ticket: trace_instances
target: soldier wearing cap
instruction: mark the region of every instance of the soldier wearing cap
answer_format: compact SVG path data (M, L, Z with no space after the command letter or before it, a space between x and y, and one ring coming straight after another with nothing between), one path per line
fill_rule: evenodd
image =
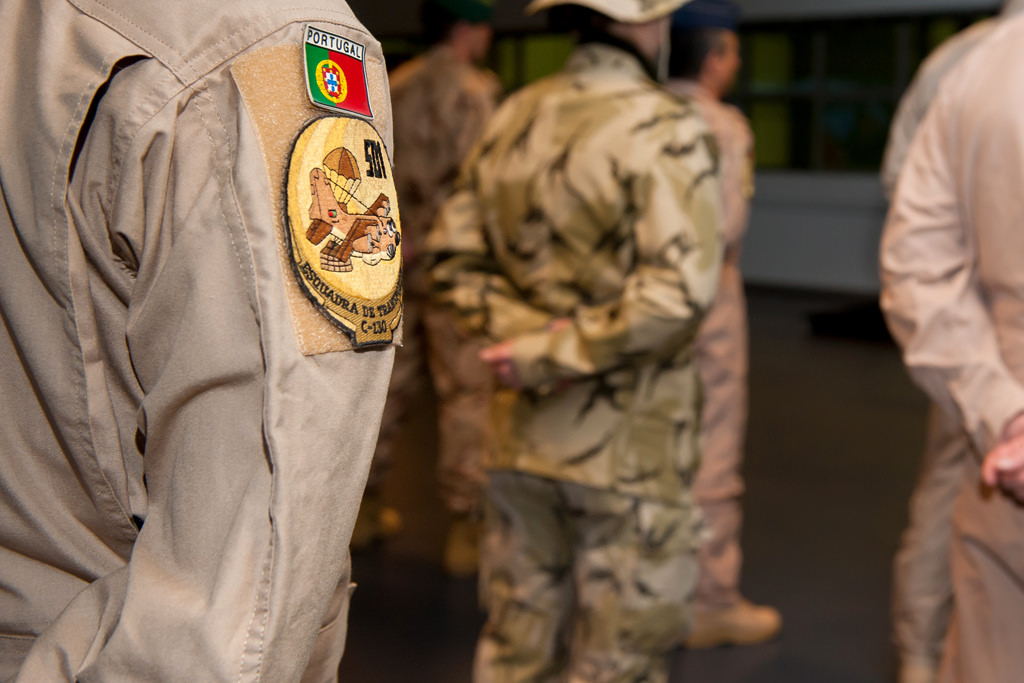
M403 200L403 252L405 272L405 318L403 347L397 352L381 432L353 541L357 547L397 532L401 522L397 511L382 505L379 492L390 468L403 417L429 369L439 400L439 491L452 517L444 554L444 566L452 576L470 575L476 571L479 530L479 493L484 477L482 461L488 446L487 414L491 384L490 375L478 357L478 346L460 336L448 313L429 308L421 257L423 241L440 205L451 194L458 169L496 106L501 87L495 74L475 66L488 52L492 34L493 0L426 0L421 17L431 48L424 54L400 66L390 75L395 128L396 185Z
M693 100L711 128L719 147L725 251L717 296L697 336L695 359L705 393L702 414L702 460L694 485L694 496L706 519L709 533L698 552L700 574L695 601L695 625L685 644L692 648L761 642L775 636L781 627L780 615L773 608L755 606L742 597L739 588L742 553L739 543L742 515L739 499L745 488L741 473L747 416L748 338L746 308L740 264L742 241L747 228L753 187L753 135L747 120L737 108L721 101L732 87L740 65L740 46L737 32L739 8L728 0L694 0L673 14L669 91Z
M503 386L494 400L495 454L488 467L484 539L481 549L481 588L489 615L478 645L474 677L479 682L518 680L666 681L670 654L686 633L696 575L694 516L690 485L698 461L699 381L693 361L693 339L717 286L721 255L719 190L710 133L692 104L669 95L657 82L657 65L667 42L670 15L683 0L536 0L529 12L556 6L580 33L581 43L561 72L515 93L498 110L462 170L455 195L444 205L427 242L436 298L456 313L466 331L491 343L482 353Z

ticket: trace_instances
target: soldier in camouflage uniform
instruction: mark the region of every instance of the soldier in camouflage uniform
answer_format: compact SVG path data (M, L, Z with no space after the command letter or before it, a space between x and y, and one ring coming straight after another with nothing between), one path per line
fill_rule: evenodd
M714 133L720 154L725 252L717 296L697 336L696 359L704 393L702 416L702 462L694 484L694 496L705 518L709 534L699 550L700 577L695 598L695 625L685 644L691 649L761 642L775 636L781 628L781 617L775 608L754 605L741 596L739 585L742 557L740 533L743 518L740 497L745 489L741 472L747 416L748 335L746 306L740 264L742 241L747 228L753 191L753 136L748 122L738 108L720 101L732 87L740 65L740 43L736 31L740 12L731 0L695 0L674 13L669 91L693 99Z
M437 298L455 310L468 331L491 342L482 353L506 388L496 392L492 415L497 449L488 469L485 537L481 550L481 588L489 616L477 649L476 681L666 681L670 652L685 635L696 574L692 479L698 461L699 383L693 360L693 338L716 289L721 259L719 189L709 131L691 103L673 98L656 83L655 64L668 34L668 16L684 0L579 0L568 11L581 31L581 43L562 72L517 92L498 110L463 169L455 194L445 205L427 240ZM564 0L536 0L530 10L568 3Z
M491 385L490 374L478 357L478 346L460 338L448 314L428 307L424 271L420 257L427 232L442 202L450 195L460 166L494 109L501 89L496 75L475 66L488 52L492 35L493 0L427 0L423 7L423 23L432 47L428 52L398 67L390 76L395 128L395 184L402 199L405 314L403 346L396 355L382 427L353 545L360 546L395 533L400 525L398 512L381 504L380 492L391 465L402 420L429 367L439 398L439 479L442 497L453 516L444 557L446 570L457 576L477 571L478 496L484 477L482 458L487 446L487 409Z

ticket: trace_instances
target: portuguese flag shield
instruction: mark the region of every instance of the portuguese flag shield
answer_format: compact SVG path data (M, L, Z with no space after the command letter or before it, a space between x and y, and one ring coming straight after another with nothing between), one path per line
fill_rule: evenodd
M370 107L364 66L365 46L347 39L312 27L307 27L304 47L307 88L311 100L315 105L337 111L342 111L372 118L373 114Z

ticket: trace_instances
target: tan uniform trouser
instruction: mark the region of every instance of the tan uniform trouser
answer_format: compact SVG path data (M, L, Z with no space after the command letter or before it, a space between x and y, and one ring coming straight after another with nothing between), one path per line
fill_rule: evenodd
M953 507L962 485L965 467L970 451L968 437L958 422L933 403L930 410L924 455L918 479L910 503L910 519L894 563L893 614L895 640L903 661L935 666L941 658L953 603L953 591L950 564Z
M490 397L492 389L492 373L478 357L479 345L461 336L448 314L427 304L420 298L410 296L405 300L404 317L405 336L402 348L397 349L379 437L366 489L368 493L379 493L391 469L397 440L406 416L429 371L438 399L438 420L439 442L438 476L440 495L447 508L455 514L478 513L480 492L485 478L484 465L490 442Z
M953 516L952 555L952 574L954 590L954 607L940 675L940 683L1018 683L1024 679L1024 525L1024 508L1000 492L987 489L981 485L979 458L973 455L967 458Z
M1018 683L1024 679L1024 580L1024 508L1004 495L981 485L981 470L978 458L971 456L967 461L953 513L952 551L953 611L939 678L940 683Z
M406 296L403 305L403 346L396 349L395 358L376 448L371 466L365 491L367 495L379 494L391 471L398 439L411 403L421 388L421 383L426 375L423 357L423 335L421 323L423 304L417 298Z
M741 274L735 263L729 260L723 266L719 288L714 303L700 329L696 344L696 363L704 391L704 403L702 411L702 460L694 485L694 498L704 514L710 537L701 544L698 551L700 573L695 602L697 610L713 610L730 607L738 601L742 554L739 542L742 520L742 512L739 498L745 489L740 469L742 463L748 408L747 370L748 366L748 334L745 298Z
M441 496L448 510L456 514L479 513L480 496L486 477L484 466L487 461L491 443L490 408L493 385L492 372L479 357L480 344L461 336L449 313L427 305L422 316L429 350L428 359L430 371L439 401L439 449L438 478Z

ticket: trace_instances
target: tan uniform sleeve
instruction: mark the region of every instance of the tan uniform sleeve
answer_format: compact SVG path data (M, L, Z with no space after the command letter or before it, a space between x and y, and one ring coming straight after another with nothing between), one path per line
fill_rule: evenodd
M137 442L144 455L148 510L128 565L86 588L36 646L37 655L22 680L59 680L55 672L84 683L124 681L300 681L335 587L347 579L347 548L377 435L393 356L393 349L304 355L299 347L289 310L271 197L283 188L269 186L267 163L285 164L286 159L264 159L252 120L240 99L216 80L209 93L167 105L134 138L125 155L116 199L102 211L84 212L93 232L110 231L111 242L128 245L139 261L127 313L126 344L142 395ZM378 127L384 140L391 140L383 63L377 50L377 63L367 65ZM112 146L97 132L82 151L81 168L105 169ZM106 191L86 170L75 193L86 202Z
M732 259L738 262L740 246L748 225L750 210L750 203L754 193L754 141L752 132L745 118L739 110L727 105L722 110L721 130L715 130L721 153L721 179L723 202L723 231L727 248L732 250Z
M894 335L902 347L905 361L916 381L951 414L959 414L968 432L983 452L991 447L1011 418L1024 409L1024 388L1013 376L1002 357L995 327L978 281L978 258L975 238L967 223L975 224L978 207L966 198L967 193L978 199L979 169L999 169L999 173L985 173L987 183L1006 187L1007 195L992 186L986 190L992 197L1018 196L1024 184L1024 162L1019 155L1005 155L1005 144L1016 149L1024 132L1007 117L997 119L1006 125L989 125L978 133L989 139L989 144L982 143L969 163L962 160L963 149L956 149L958 124L953 98L944 91L929 112L913 144L884 231L881 250L882 306ZM979 229L992 231L1019 230L1019 225L999 223L1013 218L1014 212L993 211Z

